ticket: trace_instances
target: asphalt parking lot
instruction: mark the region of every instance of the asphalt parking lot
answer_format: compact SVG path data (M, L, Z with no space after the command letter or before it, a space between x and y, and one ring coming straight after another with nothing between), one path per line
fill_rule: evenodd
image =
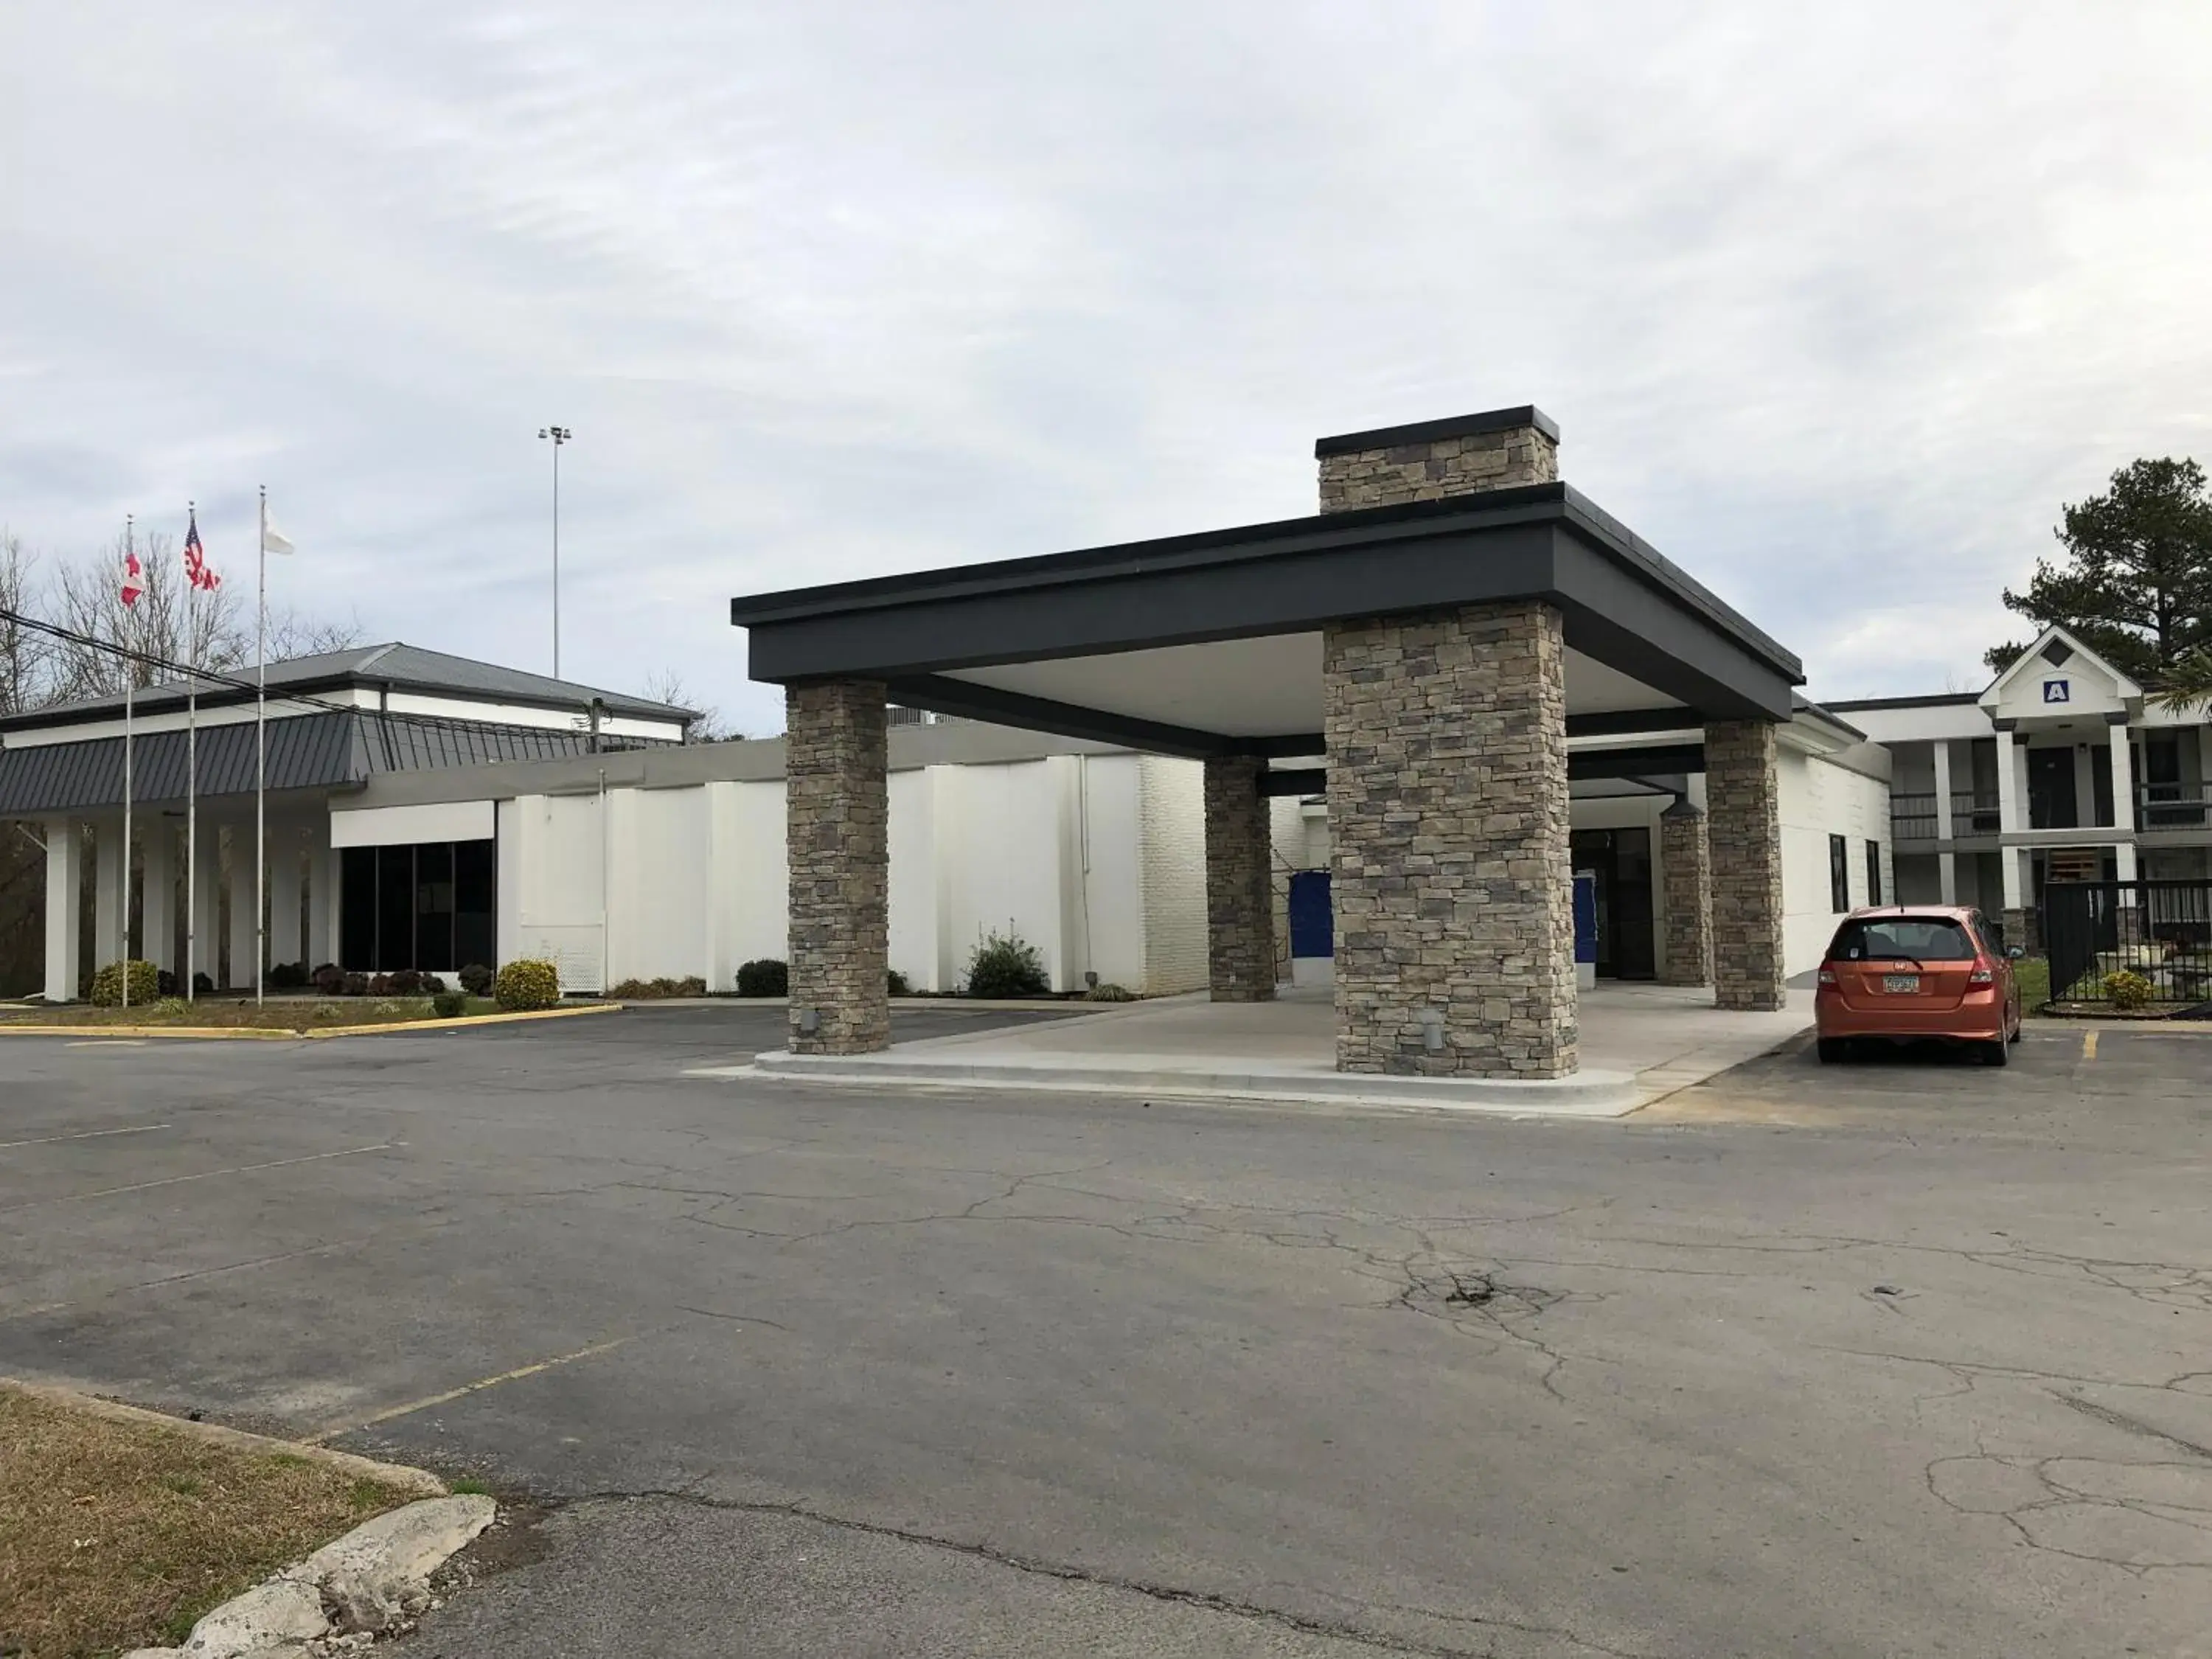
M478 1476L546 1505L521 1564L457 1598L405 1644L416 1655L671 1654L2177 1655L2212 1653L2212 1036L2035 1025L2004 1071L1914 1056L1835 1069L1800 1051L1761 1060L1625 1121L1549 1121L944 1092L892 1095L684 1076L775 1041L781 1011L738 1006L294 1045L0 1039L0 1370ZM915 1035L994 1015L928 1010L902 1015Z

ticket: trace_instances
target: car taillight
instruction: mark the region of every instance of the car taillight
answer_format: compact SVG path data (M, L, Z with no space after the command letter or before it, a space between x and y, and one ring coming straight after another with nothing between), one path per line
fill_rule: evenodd
M1832 969L1824 967L1819 970L1818 983L1822 986L1833 987L1838 984L1836 974Z
M1984 963L1977 965L1969 976L1967 982L1969 986L1989 986L1994 983L1994 970L1988 965Z

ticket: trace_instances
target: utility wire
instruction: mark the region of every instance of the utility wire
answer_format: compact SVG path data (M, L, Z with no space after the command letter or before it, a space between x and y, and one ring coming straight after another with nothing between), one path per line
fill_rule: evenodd
M257 691L257 682L245 677L180 663L153 652L133 648L0 605L0 623L12 623L79 647L137 662L162 672L250 694ZM503 732L527 731L550 737L571 734L560 729L512 726L498 723L362 708L281 689L270 691L270 702L289 703L322 712L374 716L380 720L450 732L457 726ZM649 739L613 738L603 734L599 740L603 747L663 746Z

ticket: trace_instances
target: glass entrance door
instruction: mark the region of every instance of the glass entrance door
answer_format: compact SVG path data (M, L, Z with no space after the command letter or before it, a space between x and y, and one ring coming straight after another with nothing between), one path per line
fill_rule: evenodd
M1596 912L1596 973L1601 977L1650 980L1656 975L1650 830L1645 827L1572 831L1571 868L1594 874Z

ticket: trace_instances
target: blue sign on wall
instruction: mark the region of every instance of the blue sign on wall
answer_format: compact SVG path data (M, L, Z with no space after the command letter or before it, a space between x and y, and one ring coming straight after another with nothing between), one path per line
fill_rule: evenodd
M1333 906L1328 871L1298 871L1291 874L1288 897L1288 915L1292 957L1304 958L1333 957Z
M1575 937L1575 959L1577 963L1595 963L1597 957L1597 908L1595 872L1583 872L1573 875L1573 916Z
M2043 701L2046 703L2065 703L2070 702L2070 682L2063 678L2045 680L2042 684Z

